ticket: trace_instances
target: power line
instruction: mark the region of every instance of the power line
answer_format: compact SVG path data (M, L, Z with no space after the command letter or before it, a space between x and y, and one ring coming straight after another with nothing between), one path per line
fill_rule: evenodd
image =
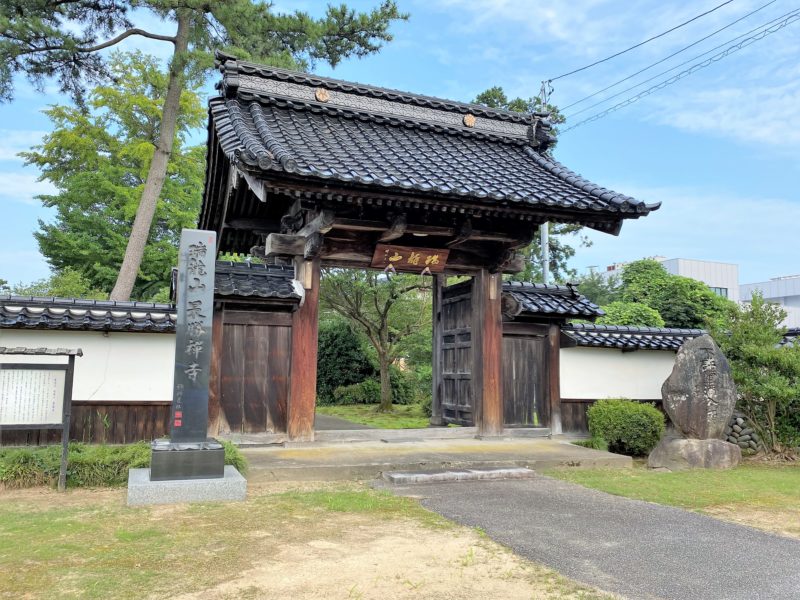
M774 33L800 19L800 10L779 23L761 31L757 34L739 42L721 52L662 82L645 90L634 96L586 119L561 130L564 133L580 126L600 119L647 96L692 74L697 71L710 65Z
M585 70L629 52L650 42L666 35L682 27L711 13L732 2L734 0L726 0L726 1L705 12L694 17L670 29L641 42L624 50L585 66L547 80L548 83Z
M563 111L582 103L622 83L631 79L644 72L697 45L719 33L746 19L756 13L776 2L778 0L770 0L770 1L727 25L682 48L662 59L649 65L646 67L612 84L562 108Z
M603 99L585 108L565 116L565 120L573 118L577 115L588 111L626 93L675 70L715 51L719 49L727 46L739 39L781 21L787 17L792 15L799 9L795 9L790 12L758 26L725 42L695 56L670 68L660 72L644 80Z

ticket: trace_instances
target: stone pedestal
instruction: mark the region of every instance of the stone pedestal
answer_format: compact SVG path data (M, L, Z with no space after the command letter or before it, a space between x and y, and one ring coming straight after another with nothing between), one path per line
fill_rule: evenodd
M649 455L648 464L649 468L658 468L677 471L699 468L726 469L737 466L741 460L741 450L738 446L719 439L698 439L664 438Z
M225 465L224 470L224 477L209 479L188 479L165 481L152 481L150 475L150 468L130 469L129 474L127 504L131 506L138 505L167 504L177 503L196 502L245 501L247 483L244 477L232 465Z

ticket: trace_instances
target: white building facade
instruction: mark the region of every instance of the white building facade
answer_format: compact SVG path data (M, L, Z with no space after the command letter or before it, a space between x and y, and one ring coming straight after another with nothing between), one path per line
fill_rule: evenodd
M781 306L787 313L787 317L783 324L787 327L792 328L800 327L800 275L778 277L764 282L745 284L740 286L741 301L746 303L750 301L754 291L760 291L765 299L770 302Z

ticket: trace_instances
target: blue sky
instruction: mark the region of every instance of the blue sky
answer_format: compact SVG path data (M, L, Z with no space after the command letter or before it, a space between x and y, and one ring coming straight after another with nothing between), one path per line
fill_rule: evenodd
M741 282L762 281L776 276L800 273L800 253L797 235L800 211L800 21L768 37L624 109L562 135L555 158L595 182L647 201L662 201L662 208L644 219L626 222L619 237L590 232L592 247L580 248L571 265L583 273L588 267L658 255L739 263ZM719 4L719 0L688 2L576 0L543 3L521 0L397 0L411 18L392 27L396 38L378 55L341 64L334 70L321 64L314 70L323 75L465 101L492 85L501 85L509 95L528 97L537 94L541 82L604 57L658 33ZM34 197L53 190L14 155L39 141L50 125L40 112L48 104L67 102L50 88L40 95L20 80L14 102L0 107L0 201L5 209L1 225L0 277L16 283L48 276L48 268L32 236L38 220L51 218ZM637 50L599 66L554 82L553 102L563 107L661 58L731 22L768 1L735 0L719 10ZM793 10L789 2L778 0L756 14L640 77L650 76ZM280 1L275 8L320 13L325 3ZM125 46L162 54L168 49L157 41L128 39ZM167 31L171 29L147 17L147 25ZM347 2L363 10L378 2Z

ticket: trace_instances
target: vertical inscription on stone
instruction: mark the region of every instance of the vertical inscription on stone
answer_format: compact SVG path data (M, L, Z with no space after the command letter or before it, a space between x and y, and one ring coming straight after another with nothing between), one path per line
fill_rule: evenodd
M216 236L215 232L184 229L181 236L179 256L177 291L177 326L174 389L172 412L172 441L177 443L206 441L207 436L208 404L208 386L211 346L211 337L213 306L214 270L216 251Z

